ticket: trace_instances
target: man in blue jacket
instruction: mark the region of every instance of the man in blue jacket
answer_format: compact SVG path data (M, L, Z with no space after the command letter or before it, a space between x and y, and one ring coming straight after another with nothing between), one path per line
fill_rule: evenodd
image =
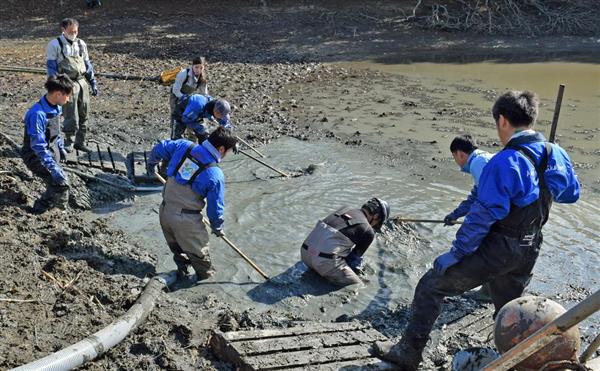
M538 111L538 98L534 93L513 91L499 97L492 108L499 138L505 147L490 160L483 170L476 197L449 251L436 258L433 267L422 277L417 285L412 305L411 318L399 344L380 343L377 350L383 358L395 363L403 370L417 370L432 327L439 314L444 297L458 295L487 282L496 312L506 303L522 295L531 278L531 273L537 259L542 241L542 228L547 220L552 202L573 203L578 201L580 186L568 155L560 146L547 142L543 135L533 130Z
M455 161L462 171L471 175L473 179L473 186L471 191L467 198L458 205L452 212L445 216L444 221L445 226L454 225L456 220L466 215L470 209L473 202L477 197L477 190L480 176L484 168L492 157L493 154L479 149L475 140L470 134L465 134L460 136L455 137L451 143L450 148L451 153ZM480 289L465 293L473 299L484 302L491 302L487 285L483 285Z
M26 166L36 175L42 178L47 186L46 191L35 202L32 210L35 214L40 214L55 206L65 209L68 199L68 192L69 186L67 177L58 162L67 158L63 141L60 135L60 126L61 106L68 102L73 88L73 83L65 73L49 76L45 84L47 92L41 99L28 110L24 118L24 140L21 155Z
M477 190L480 176L484 168L492 157L493 154L479 149L475 140L471 135L465 134L454 138L450 146L450 150L455 161L460 167L461 171L470 174L473 179L473 187L467 199L461 202L457 208L447 215L444 219L445 225L452 225L454 221L466 215L477 196Z
M182 138L186 128L193 130L198 139L199 144L208 137L208 133L202 122L203 119L207 119L212 120L213 118L222 126L226 128L231 129L229 121L231 109L229 102L223 99L213 99L212 97L199 94L194 94L187 96L182 96L177 104L176 108L172 116L173 124L173 129L171 135L171 139L178 139Z
M163 201L159 211L160 223L167 243L174 256L174 260L178 270L178 277L182 279L188 277L188 269L191 264L199 281L213 276L214 272L209 254L209 235L203 222L202 209L207 205L207 214L213 234L223 236L225 186L223 173L217 165L231 149L236 149L237 140L228 129L219 126L208 138L199 145L187 140L164 140L155 145L151 152L148 163L148 175L156 175L156 165L162 160L167 161L167 181L163 191Z

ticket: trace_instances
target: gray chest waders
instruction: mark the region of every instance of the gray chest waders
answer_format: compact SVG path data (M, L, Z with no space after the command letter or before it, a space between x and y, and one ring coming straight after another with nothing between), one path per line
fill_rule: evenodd
M199 78L196 83L192 85L188 84L188 82L190 78L190 68L186 69L186 77L182 84L181 91L182 93L186 95L190 95L194 93L199 89L202 84L202 82Z
M46 136L48 141L48 145L50 149L53 153L54 158L57 163L60 159L60 151L58 146L57 139L60 134L60 116L53 117L55 118L48 119L46 132Z
M64 45L59 36L57 39L63 58L58 65L58 73L64 73L70 78L74 81L81 80L84 76L86 69L85 62L83 58L83 47L79 39L77 41L79 49L78 55L74 56L67 56L64 51Z
M217 167L216 163L203 164L192 156L191 152L195 145L192 142L188 147L184 155L172 173L168 175L167 184L163 191L163 201L166 208L175 210L176 212L184 210L189 211L200 211L205 207L204 196L200 195L193 191L191 186L194 181L202 172L211 167ZM175 179L175 175L179 175L187 183L183 184L178 183Z
M335 213L337 217L334 227L320 220L303 243L301 251L302 260L310 267L314 269L322 275L333 269L342 265L346 265L344 258L350 253L355 245L347 236L340 232L340 229L353 225L363 223L363 220L352 218L344 213L351 209L342 209Z

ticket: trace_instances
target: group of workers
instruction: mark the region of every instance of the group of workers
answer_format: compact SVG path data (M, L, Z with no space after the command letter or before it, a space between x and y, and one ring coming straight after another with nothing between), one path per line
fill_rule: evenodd
M499 97L493 105L492 113L498 137L505 148L494 155L478 149L475 141L469 134L456 137L449 148L460 169L472 175L474 184L469 197L443 219L449 226L459 218L465 216L449 251L438 256L416 286L409 323L399 343L381 343L376 347L379 355L404 370L416 370L422 359L422 353L445 297L458 295L484 284L497 312L507 302L520 296L530 281L542 241L542 229L547 220L552 202L573 203L579 198L580 186L568 155L560 146L549 142L534 127L538 113L538 96L526 91L510 91ZM159 217L164 236L173 256L179 279L192 279L191 267L198 280L208 279L215 273L208 250L209 235L203 221L202 211L205 207L212 234L223 237L225 181L223 173L218 165L227 154L237 149L239 139L232 133L229 117L231 107L227 101L208 96L205 58L195 58L191 66L177 74L170 96L171 118L171 139L161 141L153 147L148 160L147 172L153 176L160 161L166 162L166 180ZM47 51L48 78L46 84L47 93L26 112L22 156L26 166L48 183L47 191L34 203L33 212L41 213L54 206L65 208L69 185L67 177L59 163L73 149L88 151L85 142L90 95L98 95L98 88L85 42L77 38L78 24L75 19L66 19L61 23L62 35L50 42ZM390 216L390 206L383 199L371 198L360 209L342 207L319 221L299 248L302 262L335 285L345 286L359 283L364 254ZM209 134L203 123L204 119L216 119L220 125ZM192 131L198 142L182 138L187 127ZM60 115L64 117L62 128L65 140L60 135Z

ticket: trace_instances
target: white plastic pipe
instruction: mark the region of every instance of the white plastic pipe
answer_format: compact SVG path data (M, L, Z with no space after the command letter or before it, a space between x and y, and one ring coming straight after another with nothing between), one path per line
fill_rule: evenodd
M137 328L147 317L154 307L156 299L164 287L173 283L176 279L175 271L168 274L161 274L151 279L145 287L143 292L135 303L126 313L111 324L77 343L45 357L14 369L19 371L26 370L45 370L49 371L70 370L96 358L123 340L129 333Z

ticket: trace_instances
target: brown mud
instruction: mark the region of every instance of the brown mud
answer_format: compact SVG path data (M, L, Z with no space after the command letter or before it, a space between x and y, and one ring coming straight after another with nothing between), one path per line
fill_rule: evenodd
M384 64L402 61L542 61L548 59L598 63L597 37L586 36L519 38L395 28L386 18L411 9L413 1L365 3L270 2L268 7L248 1L216 6L192 1L106 1L100 9L86 10L81 0L47 1L6 0L0 10L0 64L43 67L46 42L59 34L58 21L69 15L80 21L80 36L87 42L97 71L150 76L177 65L184 66L200 52L210 60L209 93L227 98L234 104L234 122L241 137L258 146L285 135L305 140L328 138L379 154L386 166L408 166L415 181L426 183L440 177L461 181L443 145L408 128L384 141L385 127L373 126L366 131L347 124L359 119L351 112L366 107L360 120L367 121L369 116L393 119L443 116L467 118L471 126L486 125L488 113L465 106L451 107L434 91L404 77L322 63L371 59ZM30 215L29 209L44 187L39 179L31 176L18 157L18 149L0 137L0 298L16 301L0 301L0 369L18 366L63 348L100 329L125 312L143 289L143 279L155 273L156 257L147 253L138 237L113 228L103 216L93 221L82 216L82 211L135 196L71 175L72 195L68 212L55 210L41 216ZM209 294L185 301L163 293L147 322L115 348L82 369L210 369L227 370L232 366L219 362L206 346L211 329L263 328L288 325L295 320L316 320L296 313L235 311ZM153 142L168 136L168 89L150 81L120 81L99 78L100 96L92 98L89 136L123 153L150 148ZM468 333L457 321L467 313L490 322L491 308L462 298L449 299L433 334L434 346L430 348L424 368L448 367L449 356L462 347L490 344L486 332ZM0 130L21 144L21 117L43 93L44 75L0 72ZM406 305L399 305L397 310L361 316L389 337L398 336L406 321ZM584 177L587 192L600 189L597 162L588 164ZM589 292L580 287L570 287L563 297L565 304L581 299ZM370 105L384 104L395 98L398 110L369 109ZM390 97L368 93L388 83ZM490 100L497 92L479 91ZM544 53L529 52L543 47ZM457 129L445 126L450 134Z

